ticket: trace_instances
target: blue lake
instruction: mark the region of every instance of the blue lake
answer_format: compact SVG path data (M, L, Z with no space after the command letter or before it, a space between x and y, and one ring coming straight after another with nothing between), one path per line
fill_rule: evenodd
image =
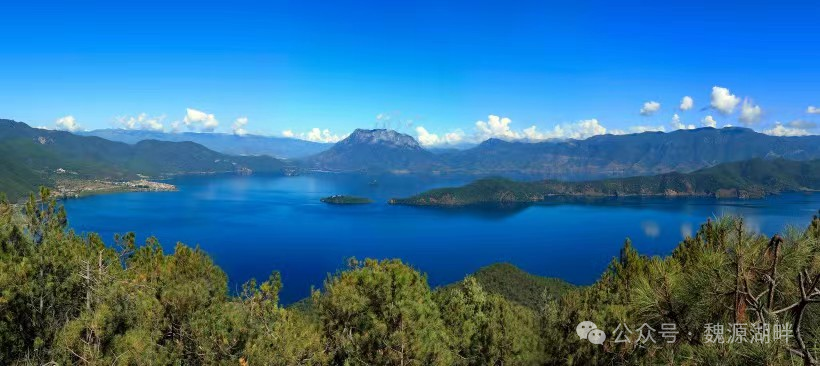
M667 255L686 234L694 232L707 218L725 214L743 214L750 227L770 235L782 231L785 225L805 226L820 206L820 194L788 194L756 200L740 200L639 198L560 202L498 210L476 209L439 209L391 206L386 203L389 198L407 196L430 188L463 184L467 179L395 176L373 178L361 175L316 174L295 177L253 176L203 176L178 178L169 182L179 186L179 192L129 193L94 196L65 202L71 226L79 232L98 232L110 243L115 233L134 231L139 241L155 235L169 252L177 242L201 246L227 272L232 290L251 278L266 279L273 270L282 272L283 284L282 301L289 303L309 295L311 286L320 287L327 275L345 267L347 257L399 258L426 273L432 286L456 281L483 266L500 261L510 262L532 273L561 278L576 284L588 284L596 280L629 236L641 254ZM336 206L320 203L319 198L334 194L351 194L372 198L377 202L369 205Z

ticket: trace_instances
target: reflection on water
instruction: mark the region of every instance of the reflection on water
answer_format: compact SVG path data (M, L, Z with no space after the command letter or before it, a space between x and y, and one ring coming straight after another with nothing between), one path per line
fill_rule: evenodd
M690 235L708 218L726 214L742 214L750 226L770 235L783 229L786 224L805 225L820 206L820 194L789 194L758 200L718 200L707 198L557 198L533 205L436 209L387 205L389 198L408 196L432 188L465 184L470 178L393 176L333 175L328 174L293 177L238 176L183 177L172 182L180 188L179 192L135 193L95 196L66 202L70 224L79 231L96 231L109 240L115 234L133 230L140 239L155 235L169 251L177 241L203 247L228 274L233 288L250 278L266 278L273 269L281 271L284 285L282 300L289 303L308 295L311 286L320 286L326 275L342 268L348 257L400 258L428 274L431 284L437 285L459 280L482 266L501 261L511 262L535 274L560 277L577 284L587 284L597 279L628 236L640 252L651 255L666 255L686 235ZM334 194L344 194L368 197L377 202L369 205L342 206L321 204L318 199Z

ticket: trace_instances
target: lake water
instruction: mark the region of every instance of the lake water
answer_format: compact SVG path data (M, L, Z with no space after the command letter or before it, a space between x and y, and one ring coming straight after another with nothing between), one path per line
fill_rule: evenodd
M510 262L534 274L561 278L576 284L589 284L596 280L629 236L641 254L668 255L685 234L694 232L707 218L723 214L743 214L750 226L770 235L780 231L788 224L804 227L820 206L820 194L787 194L759 200L739 200L638 198L559 202L498 210L476 209L440 209L391 206L386 203L389 198L407 196L430 188L463 184L466 179L396 176L375 178L359 175L318 174L294 177L255 176L206 176L178 178L170 182L180 187L178 192L128 193L93 196L65 202L71 226L79 232L98 232L110 243L114 234L134 231L140 243L149 236L156 236L169 252L177 241L202 246L227 273L233 290L252 277L263 280L275 269L282 273L283 284L282 301L289 303L309 295L311 286L320 287L327 275L345 267L346 257L399 258L426 273L432 286L456 281L483 266L502 261ZM335 206L322 203L318 199L334 194L351 194L372 198L377 202L369 205Z

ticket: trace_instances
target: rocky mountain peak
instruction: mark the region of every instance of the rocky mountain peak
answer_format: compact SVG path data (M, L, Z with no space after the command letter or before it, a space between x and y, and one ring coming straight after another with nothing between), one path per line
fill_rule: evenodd
M393 130L381 129L374 129L370 130L362 129L357 129L346 138L338 143L341 145L378 145L397 148L418 149L422 149L417 141L411 136Z

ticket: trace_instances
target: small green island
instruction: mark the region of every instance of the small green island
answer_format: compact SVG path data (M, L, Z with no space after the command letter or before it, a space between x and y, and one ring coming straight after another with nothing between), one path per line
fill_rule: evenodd
M346 195L334 195L327 197L321 198L320 201L328 204L343 205L369 204L374 202L371 199L363 197L352 196Z

